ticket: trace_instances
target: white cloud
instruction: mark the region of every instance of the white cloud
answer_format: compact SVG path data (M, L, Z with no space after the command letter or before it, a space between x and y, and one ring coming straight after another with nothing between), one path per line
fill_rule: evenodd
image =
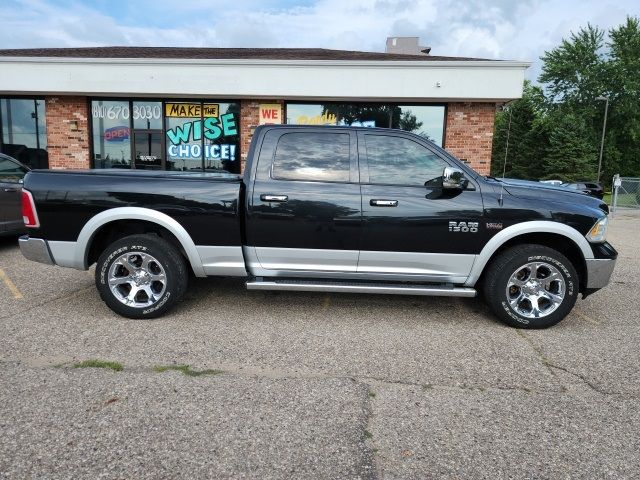
M572 0L560 2L553 0L468 0L464 2L453 0L304 0L237 0L233 2L218 0L201 0L177 2L173 0L143 0L134 2L98 0L91 6L78 0L13 0L4 7L0 23L0 44L3 48L126 45L249 47L315 47L358 50L383 51L386 36L412 35L421 37L421 44L432 46L432 55L445 55L526 60L535 62L528 77L533 78L539 73L539 56L574 31L590 22L603 28L609 28L622 22L627 14L640 15L640 4L631 0L608 2L600 0Z

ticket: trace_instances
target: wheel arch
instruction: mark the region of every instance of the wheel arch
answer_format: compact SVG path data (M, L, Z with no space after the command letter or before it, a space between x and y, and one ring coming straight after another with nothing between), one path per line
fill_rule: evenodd
M505 229L493 237L485 246L475 260L469 277L464 286L474 286L481 281L486 268L496 256L505 250L515 245L528 244L538 244L557 250L568 258L577 270L580 282L580 292L585 288L587 271L585 260L593 258L593 253L589 244L585 237L572 227L555 222L543 221L533 221L514 225Z
M201 277L206 276L196 247L188 232L176 220L161 212L147 208L137 207L120 207L103 211L90 219L82 229L77 239L75 263L85 269L95 261L100 254L97 250L101 247L106 247L105 242L109 243L130 234L153 232L164 238L177 247L187 260L196 276Z

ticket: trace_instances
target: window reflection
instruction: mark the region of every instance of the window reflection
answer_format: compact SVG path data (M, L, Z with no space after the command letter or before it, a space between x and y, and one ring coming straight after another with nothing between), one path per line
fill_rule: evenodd
M339 125L363 127L378 127L399 129L412 132L424 137L442 147L443 140L445 113L445 107L441 105L402 105L358 103L350 104L331 103L319 104L309 104L289 103L286 107L286 123L291 124L324 125Z
M365 135L365 143L367 158L369 178L369 183L378 184L411 185L423 185L427 182L441 177L447 163L425 147L411 140L387 135Z
M147 130L154 129L162 129L162 102L154 101L134 101L132 105L132 111L133 125L134 129L143 129Z
M1 152L13 157L32 168L48 168L46 126L45 103L44 99L28 99L2 98L0 102L0 129L2 133L0 140Z
M281 136L277 144L273 167L273 178L279 179L336 182L348 182L350 169L349 146L349 135L338 133L313 133L302 132L298 133L288 133Z
M130 120L131 114L128 101L111 101L97 100L92 102L92 128L94 163L94 168L131 168L131 143Z

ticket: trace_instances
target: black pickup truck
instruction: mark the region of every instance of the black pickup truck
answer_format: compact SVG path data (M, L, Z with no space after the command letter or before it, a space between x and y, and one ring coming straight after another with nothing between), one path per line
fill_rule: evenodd
M67 171L33 171L24 178L23 215L31 233L18 241L25 257L35 261L86 270L95 263L95 281L101 297L113 311L130 318L158 317L172 307L185 294L190 276L246 276L248 289L370 293L474 297L479 290L497 316L512 327L541 328L556 324L570 312L579 293L589 294L608 284L618 253L605 240L608 206L600 200L559 188L510 184L478 174L444 150L415 134L388 129L281 125L257 127L252 140L243 176L222 173L106 170Z

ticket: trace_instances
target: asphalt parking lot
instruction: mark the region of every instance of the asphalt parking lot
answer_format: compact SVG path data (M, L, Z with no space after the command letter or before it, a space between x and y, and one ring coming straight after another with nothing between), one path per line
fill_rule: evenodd
M620 212L613 218L609 239L621 253L611 285L577 304L572 314L556 327L542 331L515 330L498 323L476 299L460 299L245 291L241 281L218 279L194 280L184 301L169 316L149 322L118 318L101 302L93 286L93 274L28 262L20 255L13 238L0 241L0 478L635 478L640 470L640 241L640 212ZM124 370L73 367L86 359L119 362ZM156 368L189 364L187 373Z

